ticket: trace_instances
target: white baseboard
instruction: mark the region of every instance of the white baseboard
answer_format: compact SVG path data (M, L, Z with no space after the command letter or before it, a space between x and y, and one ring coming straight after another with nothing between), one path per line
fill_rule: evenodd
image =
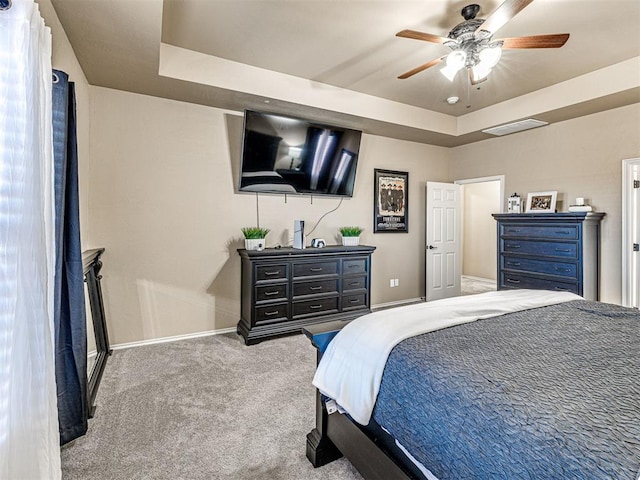
M209 331L166 337L119 344L110 346L114 350L118 350L149 345L158 344L177 341L202 337L236 332L236 327L229 328L213 330Z
M373 310L384 309L389 308L406 305L408 304L424 302L426 298L421 297L419 298L407 299L389 302L380 304L372 305L371 308Z
M222 334L232 333L236 333L236 327L230 327L232 328L221 329L195 333L166 337L152 339L126 343L111 345L111 349L118 350L150 345L177 341ZM400 306L413 303L424 302L425 298L414 298L390 302L374 305L370 308L374 310L382 309Z

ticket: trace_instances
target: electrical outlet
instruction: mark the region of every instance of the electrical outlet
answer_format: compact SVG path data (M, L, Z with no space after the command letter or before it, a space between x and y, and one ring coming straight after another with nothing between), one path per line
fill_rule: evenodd
M395 279L395 286L398 287L399 285L399 279Z
M390 287L394 287L394 285L395 287L394 282L395 284L394 279L390 279Z

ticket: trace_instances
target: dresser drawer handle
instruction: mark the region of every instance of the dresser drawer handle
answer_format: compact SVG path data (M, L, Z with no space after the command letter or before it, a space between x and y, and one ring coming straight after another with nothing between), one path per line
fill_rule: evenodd
M265 292L264 293L265 296L269 296L278 295L280 292L277 290L273 291Z
M274 271L270 272L266 271L263 273L268 276L279 275L280 273L280 271Z
M555 231L556 234L560 234L567 235L571 234L571 231Z
M557 248L554 250L557 252L570 253L571 251L571 249L567 249Z
M505 247L512 249L517 249L521 248L521 245L519 244L509 244Z
M313 305L309 306L309 308L315 310L315 309L319 309L323 308L323 305Z
M507 265L510 266L521 266L521 263L519 262L507 262Z
M508 233L519 233L522 231L519 229L510 229L509 228Z
M570 289L566 288L557 287L556 285L555 290L558 291L570 291Z
M352 264L348 265L348 268L359 268L360 265L356 264Z
M568 268L565 268L555 267L556 272L557 271L565 272L569 272L572 270Z
M357 286L361 284L360 282L353 282L349 283L349 286Z
M319 272L323 270L323 268L321 267L312 267L311 266L310 271L315 272Z
M508 278L505 280L509 283L513 283L518 284L521 282L519 280L511 279L512 278Z
M264 312L264 315L267 316L273 316L278 314L280 312L277 310L275 311Z
M323 287L320 285L318 286L311 286L310 285L309 290L315 291L322 290Z
M349 303L359 303L360 301L360 299L351 299L350 298Z

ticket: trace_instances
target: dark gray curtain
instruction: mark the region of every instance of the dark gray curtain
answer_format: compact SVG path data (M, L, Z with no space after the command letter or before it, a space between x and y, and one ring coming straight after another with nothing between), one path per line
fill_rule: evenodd
M87 337L83 271L80 241L77 150L74 83L68 81L67 73L53 70L53 131L55 186L55 226L56 248L54 311L56 356L55 360L60 440L64 444L86 433L88 420L87 390Z

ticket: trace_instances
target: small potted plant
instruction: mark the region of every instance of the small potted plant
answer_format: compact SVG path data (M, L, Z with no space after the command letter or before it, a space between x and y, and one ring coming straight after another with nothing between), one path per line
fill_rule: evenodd
M355 246L359 245L359 236L363 230L361 227L351 226L341 227L339 230L342 237L342 242L343 246Z
M270 230L265 228L257 227L244 227L241 229L245 239L245 250L261 250L265 248L265 238Z

